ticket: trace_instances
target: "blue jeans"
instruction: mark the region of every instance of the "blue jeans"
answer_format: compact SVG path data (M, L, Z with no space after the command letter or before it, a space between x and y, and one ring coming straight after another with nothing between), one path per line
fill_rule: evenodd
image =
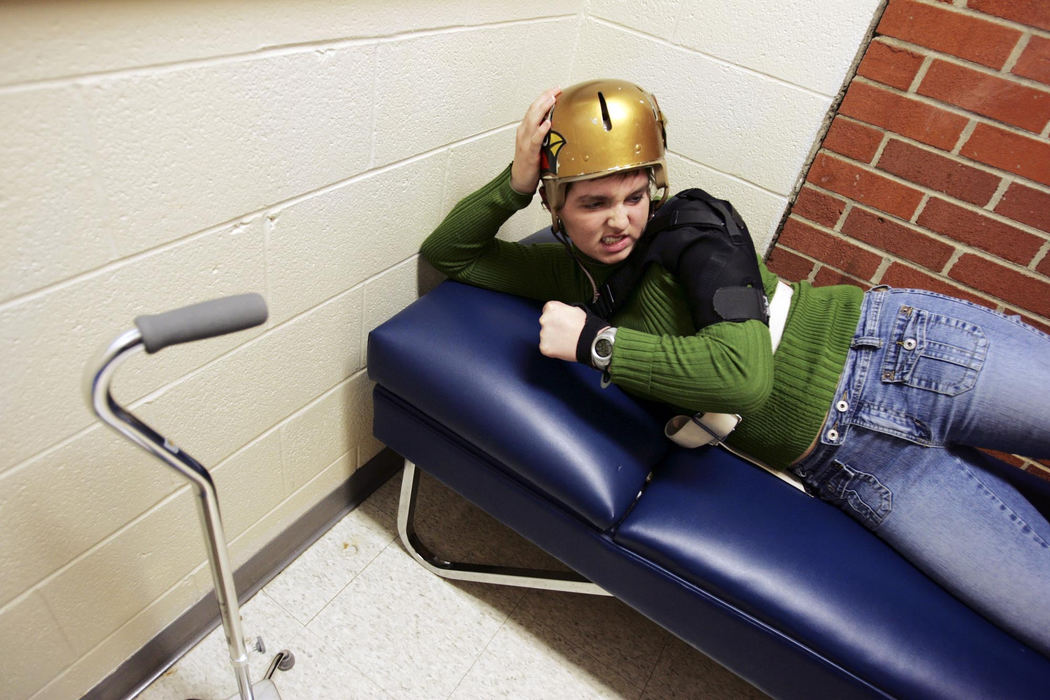
M985 447L1035 458L1050 457L1050 337L1012 318L971 303L924 291L877 288L865 294L862 314L835 396L814 451L792 468L810 490L854 517L958 598L1043 654L1050 657L1050 523L1018 490L986 468L987 460L975 447Z

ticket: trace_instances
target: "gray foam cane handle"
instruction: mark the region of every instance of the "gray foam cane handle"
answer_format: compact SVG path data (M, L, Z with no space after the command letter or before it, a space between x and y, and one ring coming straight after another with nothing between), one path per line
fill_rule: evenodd
M136 317L134 321L142 337L144 347L148 353L154 353L168 346L222 335L257 326L266 321L268 313L264 298L256 292L211 300L161 313Z

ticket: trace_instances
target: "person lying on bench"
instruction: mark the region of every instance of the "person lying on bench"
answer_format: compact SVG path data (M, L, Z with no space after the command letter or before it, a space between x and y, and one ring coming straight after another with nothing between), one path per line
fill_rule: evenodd
M625 81L598 80L544 92L529 106L516 131L514 160L497 177L458 203L422 246L421 254L450 279L542 301L538 351L549 357L588 364L627 392L681 409L688 418L674 428L699 429L771 467L793 471L809 492L843 509L963 601L1043 654L1050 655L1050 523L1015 488L988 471L980 447L1039 458L1050 457L1050 413L1044 405L1050 384L1050 336L996 311L928 291L842 285L824 287L779 281L756 254L745 224L731 204L694 188L669 197L664 118L654 96ZM537 188L560 243L519 244L496 239L502 223L531 202Z

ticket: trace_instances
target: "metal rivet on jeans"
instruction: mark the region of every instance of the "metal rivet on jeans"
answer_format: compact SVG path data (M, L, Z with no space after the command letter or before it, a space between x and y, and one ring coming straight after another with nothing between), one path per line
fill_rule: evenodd
M830 429L826 434L826 438L830 441L837 441L839 437L839 432L835 429Z
M846 412L849 408L848 402L844 400L839 400L836 405L836 409L840 412Z
M904 349L910 351L915 349L917 345L916 340L912 338L908 338L903 341L902 345Z

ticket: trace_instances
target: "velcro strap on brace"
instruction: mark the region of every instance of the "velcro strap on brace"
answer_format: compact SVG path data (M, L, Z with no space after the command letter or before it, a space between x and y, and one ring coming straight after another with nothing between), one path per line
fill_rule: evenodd
M740 286L733 287L722 287L715 291L713 298L713 307L718 316L727 321L735 321L751 319L767 319L769 314L769 302L763 290L754 287Z
M599 316L591 312L586 307L582 307L586 314L586 318L584 326L579 336L576 348L576 358L579 363L593 367L591 351L591 348L598 333L604 328L608 327L609 323Z

